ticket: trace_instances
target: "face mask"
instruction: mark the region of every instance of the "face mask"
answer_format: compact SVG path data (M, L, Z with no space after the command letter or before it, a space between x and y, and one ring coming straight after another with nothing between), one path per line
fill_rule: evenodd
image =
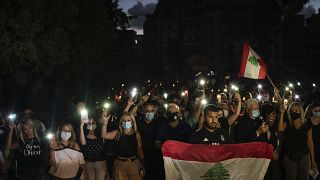
M254 118L255 118L259 117L260 113L260 111L258 110L254 110L251 112L251 116Z
M96 125L88 125L87 128L87 130L92 131L94 131L96 129Z
M148 112L150 113L145 113L146 120L151 121L152 121L155 115L155 113L153 112Z
M229 116L228 111L229 110L223 110L224 117L228 117Z
M313 115L317 117L320 117L320 112L313 112Z
M169 122L173 122L178 119L178 113L177 112L171 113L173 112L168 112L167 115Z
M122 127L127 130L128 128L129 130L132 126L132 123L129 121L127 122L122 122Z
M292 112L290 113L291 117L292 120L296 120L301 117L301 114L300 113Z
M61 132L61 139L64 141L66 141L70 139L72 134L70 133L72 132Z

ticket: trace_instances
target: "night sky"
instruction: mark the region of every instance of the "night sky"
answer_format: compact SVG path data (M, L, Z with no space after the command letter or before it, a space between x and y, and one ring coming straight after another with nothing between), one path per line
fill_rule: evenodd
M151 4L157 4L158 0L119 0L119 5L127 14L129 9L137 9L132 7L136 6L140 1L142 4L142 8L140 5L140 10L144 8L147 9L147 6ZM317 12L320 7L320 0L310 0L310 3L306 4L305 6L306 6L304 10L303 9L302 14L309 16L314 13ZM144 17L140 16L136 21L135 19L133 23L132 21L132 29L136 30L138 34L143 34L143 31L142 26L144 21Z

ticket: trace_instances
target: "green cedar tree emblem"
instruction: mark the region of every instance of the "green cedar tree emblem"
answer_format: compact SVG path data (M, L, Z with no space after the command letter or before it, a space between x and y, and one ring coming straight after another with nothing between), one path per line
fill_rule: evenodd
M228 170L220 163L218 163L213 166L202 176L201 177L202 180L229 180L230 178L230 176Z
M257 66L259 65L259 63L255 56L251 55L249 59L248 60L252 65Z

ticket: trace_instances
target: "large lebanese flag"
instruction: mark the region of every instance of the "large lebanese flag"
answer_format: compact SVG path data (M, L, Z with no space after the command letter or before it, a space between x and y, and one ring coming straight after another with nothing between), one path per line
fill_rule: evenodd
M257 142L251 143L237 144L215 145L190 144L174 141L166 141L163 146L162 149L164 161L166 177L167 180L227 180L263 180L265 174L272 157L273 147L269 144Z
M239 75L239 77L244 77L254 79L265 79L266 74L267 70L267 66L264 62L262 58L250 47L248 42L245 42L243 48L243 53L241 65Z

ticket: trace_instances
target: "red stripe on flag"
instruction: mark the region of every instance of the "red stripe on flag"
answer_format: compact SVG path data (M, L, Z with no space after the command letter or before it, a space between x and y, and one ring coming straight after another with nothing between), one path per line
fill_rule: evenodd
M248 42L244 42L243 49L242 61L241 64L239 74L238 76L240 77L244 77L244 75L248 59L249 52L250 48L249 50L249 44Z
M265 62L261 59L258 60L260 66L259 75L258 74L258 79L265 79L266 74L267 70L267 66Z
M262 158L271 159L273 151L273 146L269 144L265 143L258 142L239 144L214 145L190 144L174 141L167 141L163 144L162 151L164 157L170 157L173 159L190 161L205 162L218 162L230 159L237 158Z

